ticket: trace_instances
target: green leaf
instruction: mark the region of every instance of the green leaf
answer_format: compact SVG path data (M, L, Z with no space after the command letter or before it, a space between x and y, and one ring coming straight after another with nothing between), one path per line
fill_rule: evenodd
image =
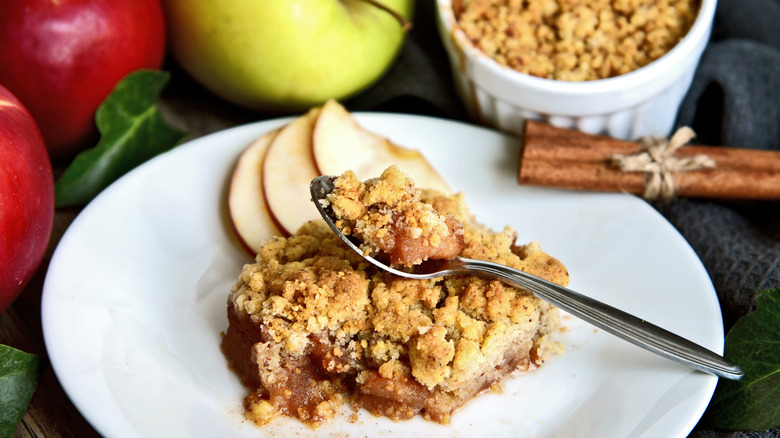
M139 70L126 76L99 107L96 113L96 123L101 135L100 141L94 148L86 150L77 155L55 185L56 207L74 206L86 204L102 190L121 176L135 167L153 157L174 147L181 141L185 134L174 129L167 125L157 110L156 103L160 93L169 80L169 73L161 71Z
M756 310L740 319L726 335L724 357L742 366L745 375L740 381L720 380L718 386L704 419L714 427L729 430L746 430L763 431L780 425L780 287L772 290L757 292Z
M29 354L5 345L0 345L0 437L9 437L14 431L17 425L22 419L35 391L44 368L42 359L35 355Z

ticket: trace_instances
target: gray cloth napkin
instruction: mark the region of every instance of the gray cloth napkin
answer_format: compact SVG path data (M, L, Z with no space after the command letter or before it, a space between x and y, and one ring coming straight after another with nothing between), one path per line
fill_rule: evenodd
M720 0L711 41L705 52L690 90L680 110L677 124L691 126L697 133L697 142L702 144L780 150L780 0ZM724 325L727 331L738 318L754 309L756 291L780 286L780 202L723 202L683 199L660 206L659 210L684 236L702 260L714 284L723 310ZM350 110L396 111L468 120L464 109L454 92L448 61L436 31L435 2L418 0L414 20L415 25L396 63L380 82L345 104ZM780 438L780 427L764 432L729 432L713 430L699 424L691 434L691 438Z
M776 0L720 0L712 40L705 52L690 90L680 110L678 124L692 127L698 133L698 141L704 144L760 149L780 150L780 24L780 3ZM679 200L659 209L689 242L702 260L715 286L723 312L726 331L740 318L754 309L756 292L780 286L780 202L710 202L698 200ZM780 426L764 432L727 432L713 430L699 425L690 436L697 438L780 438Z

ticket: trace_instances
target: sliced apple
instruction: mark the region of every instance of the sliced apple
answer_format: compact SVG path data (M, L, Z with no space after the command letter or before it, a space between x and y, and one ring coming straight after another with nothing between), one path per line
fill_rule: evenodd
M317 171L325 175L339 175L348 170L354 171L358 179L363 180L379 176L389 165L396 165L414 180L416 187L434 189L447 193L451 192L450 187L419 151L402 147L393 143L384 137L362 127L346 109L335 100L329 100L322 108L315 124L312 145L312 153Z
M240 155L233 170L229 184L227 201L229 218L236 236L243 247L252 255L256 255L263 243L273 236L280 234L267 209L262 188L262 169L263 159L270 144L277 134L279 130L274 130L263 135L250 144Z
M312 158L312 134L314 125L321 108L313 108L304 115L296 118L281 129L268 147L263 161L262 176L262 183L264 198L272 220L285 235L293 235L304 222L321 217L312 202L309 187L310 183L318 174Z

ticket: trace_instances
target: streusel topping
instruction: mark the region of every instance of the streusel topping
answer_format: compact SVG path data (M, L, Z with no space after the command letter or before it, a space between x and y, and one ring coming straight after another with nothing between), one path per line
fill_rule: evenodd
M260 251L254 263L245 265L228 299L229 328L223 339L223 349L231 365L253 391L245 400L246 416L261 425L280 414L294 416L314 426L335 416L345 399L355 408L401 420L420 414L433 421L447 423L454 410L510 372L539 365L562 347L550 337L559 324L557 309L527 292L488 278L467 275L425 280L405 279L380 271L346 246L322 220L306 223L292 238L273 237ZM569 282L566 267L535 244L517 245L515 232L509 227L496 233L474 221L461 196L414 189L393 169L379 179L384 183L364 184L348 176L338 183L345 196L334 200L334 207L357 222L365 213L365 205L375 198L400 204L414 199L431 206L432 210L461 224L462 255L502 263L564 285ZM437 229L435 219L427 230ZM380 196L372 187L382 187Z
M454 0L453 3L459 26L478 49L501 64L527 74L544 78L571 81L603 79L627 73L648 64L664 55L676 45L690 29L698 12L700 2L688 0Z

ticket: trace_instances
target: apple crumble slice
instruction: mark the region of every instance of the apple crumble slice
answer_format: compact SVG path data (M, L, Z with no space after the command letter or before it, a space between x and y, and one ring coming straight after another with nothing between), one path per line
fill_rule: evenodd
M563 348L551 338L559 324L557 309L527 292L486 277L465 275L423 280L404 279L377 269L348 247L320 220L306 223L291 238L274 237L261 248L254 263L245 265L229 296L227 307L229 326L222 339L222 348L231 366L251 392L244 400L246 418L263 425L279 415L293 416L314 427L335 417L344 406L401 421L418 415L435 422L447 424L455 410L514 371L532 369ZM429 225L420 226L429 246L435 234L446 240L456 235L458 255L499 262L566 286L569 276L563 264L543 251L538 243L516 244L516 232L509 227L497 233L474 221L461 195L447 195L428 190L418 190L394 168L378 179L388 184L376 193L378 198L422 202L430 207L417 207L435 216ZM344 192L358 195L333 200L335 207L347 211L370 213L374 182L361 183L348 174L339 182ZM417 222L412 222L392 228L367 226L363 230L394 233ZM361 216L353 216L356 225Z

